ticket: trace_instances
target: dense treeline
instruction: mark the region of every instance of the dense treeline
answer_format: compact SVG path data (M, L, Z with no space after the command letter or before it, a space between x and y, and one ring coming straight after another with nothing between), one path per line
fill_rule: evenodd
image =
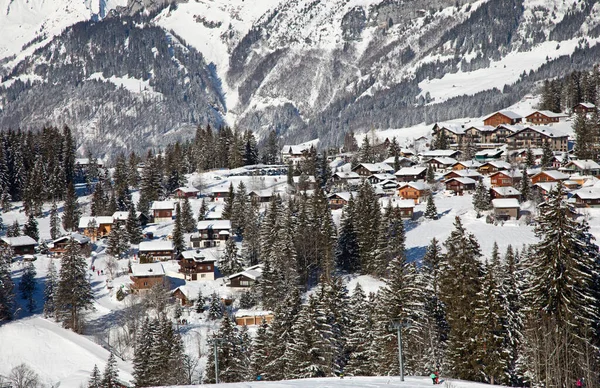
M600 102L600 69L595 65L592 71L575 71L563 77L551 80L544 81L541 93L540 109L548 110L559 113L560 112L570 111L574 106L582 102L594 103L597 107Z

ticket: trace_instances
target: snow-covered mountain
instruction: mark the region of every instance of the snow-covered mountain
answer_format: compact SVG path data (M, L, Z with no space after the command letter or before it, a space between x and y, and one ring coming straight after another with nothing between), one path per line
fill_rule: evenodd
M119 15L136 28L159 28L188 52L200 53L212 78L207 89L209 103L200 108L217 113L185 115L182 109L174 126L177 136L189 136L197 124L219 124L223 118L230 124L255 130L262 134L274 128L290 142L318 137L326 144L336 143L348 130L361 131L373 128L399 128L422 122L481 115L514 103L543 79L590 67L599 55L600 3L595 0L420 0L407 2L399 0L198 0L163 5L162 0L64 0L53 2L38 0L0 0L3 9L11 8L10 34L15 42L0 42L0 57L17 54L16 58L4 61L4 77L0 83L0 126L32 126L41 123L29 114L16 115L6 111L23 111L23 105L43 96L32 97L30 90L48 88L48 76L40 66L45 60L33 53L33 47L67 45L74 33L61 34L49 43L51 36L70 23L86 19L88 25L103 25ZM162 82L148 65L143 73L136 69L137 75L122 66L101 68L102 80L137 79L155 89L154 84ZM136 126L146 136L169 132L169 128L152 128L147 117L144 124L133 124L141 114L132 110L128 126ZM72 117L64 122L79 128L99 119L92 113L84 120ZM40 32L18 35L18 20L26 20ZM52 122L59 122L63 111L72 103L65 99L50 117ZM18 50L17 40L36 39L29 50ZM96 41L98 53L110 52L110 42ZM75 51L68 59L76 63L90 61ZM101 133L115 133L116 128L100 128ZM117 40L130 40L126 31ZM19 61L27 61L34 66L22 67ZM17 78L27 85L13 86ZM28 85L27 81L40 82L42 86ZM89 74L77 81L87 83ZM0 32L3 20L8 15L0 15ZM141 14L126 16L143 9ZM110 147L119 147L117 140ZM218 107L213 101L223 101ZM85 32L76 39L85 38Z

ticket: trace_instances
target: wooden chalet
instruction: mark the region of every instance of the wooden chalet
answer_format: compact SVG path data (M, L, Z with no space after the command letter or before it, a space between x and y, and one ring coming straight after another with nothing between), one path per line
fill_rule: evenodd
M449 157L436 157L431 159L426 162L428 166L430 166L435 170L433 171L443 170L447 170L451 169L453 165L457 163L457 160L453 158Z
M241 272L228 276L228 286L234 288L247 288L252 287L255 283L259 281L262 276L262 264L258 264L250 267Z
M312 143L307 144L297 145L283 145L281 152L281 157L284 164L288 164L291 160L293 164L296 165L304 158L310 155L316 151Z
M162 223L171 221L172 219L175 208L175 203L172 201L154 201L152 205L151 209L153 213L153 218L155 223Z
M369 177L365 179L372 185L380 184L381 183L385 181L391 180L395 180L395 176L391 174L387 173L381 173L379 174L373 174L369 176Z
M230 238L231 232L231 220L205 220L203 221L199 221L197 225L198 232L190 237L190 243L193 248L204 248L222 246Z
M525 117L526 121L529 123L537 125L546 125L560 122L561 119L567 117L567 115L546 110L538 110L531 113Z
M399 168L408 167L415 165L415 162L408 158L407 157L399 156L398 161ZM395 157L392 156L384 160L383 163L388 164L388 165L393 167L395 163Z
M273 196L273 191L271 190L252 190L248 195L251 200L251 201L255 201L260 204L269 203L271 200Z
M236 325L241 326L261 325L264 322L268 324L274 319L274 315L272 312L266 311L242 310L238 310L235 315L235 319Z
M483 119L484 125L496 127L502 124L508 124L513 125L522 122L522 116L514 112L510 111L500 111L494 113L487 117Z
M412 182L426 179L427 171L427 167L419 167L416 166L412 167L404 167L397 171L394 175L398 182Z
M180 198L196 198L199 192L200 191L192 187L178 187L174 192L175 197Z
M577 191L572 196L575 200L575 206L580 207L600 208L600 189L594 187L592 188L584 188Z
M207 251L195 250L182 251L178 258L180 267L179 272L183 274L186 281L195 281L199 280L203 281L215 279L215 270L216 268L215 263L219 260L213 254Z
M587 102L583 102L576 105L572 108L572 112L578 114L583 114L592 113L596 110L596 106L592 103Z
M509 198L516 199L520 201L522 195L520 191L511 186L503 186L499 187L492 187L490 190L490 197L493 199L502 199Z
M371 175L384 173L393 174L395 170L391 166L385 163L361 163L352 169L352 171L357 173L361 177L365 178Z
M420 203L425 200L431 191L429 186L423 182L408 182L400 185L398 189L398 194L401 198L411 200L416 204Z
M533 185L540 183L551 182L556 182L565 181L569 179L569 175L568 175L556 170L545 170L536 174L531 177L531 181Z
M295 189L299 191L304 191L315 190L317 186L317 182L315 177L311 175L306 175L302 175L293 177L293 184Z
M520 215L520 205L518 200L513 198L505 198L503 199L493 199L492 204L494 211L495 216L500 219L509 219L511 218L518 219Z
M190 290L190 288L185 286L179 286L171 293L172 297L178 300L181 306L186 306L190 307L194 305L194 303L198 296L198 292L196 291L194 296L194 291Z
M510 163L503 161L490 161L483 163L478 169L481 174L485 175L489 175L496 172L506 170L510 170L512 167Z
M112 215L113 221L113 225L125 225L127 221L129 216L129 212L125 211L117 211ZM138 220L142 226L147 224L149 220L147 216L141 212L137 211L136 212L136 216Z
M444 180L451 179L449 178L463 177L467 177L473 179L477 181L481 180L483 178L481 174L476 170L464 169L466 170L453 170L447 173L443 176Z
M453 171L454 170L460 170L477 169L481 166L481 162L471 160L469 161L459 161L452 166Z
M479 161L484 162L491 160L498 160L502 158L504 154L504 149L500 148L495 148L493 149L486 149L479 151L475 153L475 159Z
M0 245L11 248L14 255L27 255L35 253L35 248L38 244L34 239L29 236L25 235L24 236L10 237L5 236L0 238Z
M134 282L131 286L131 290L136 293L147 291L156 285L165 286L165 272L161 263L148 263L144 264L133 264L130 279Z
M536 192L543 198L547 198L548 195L551 191L556 190L560 182L541 182L532 185L532 189Z
M464 177L459 177L457 178L450 178L445 182L446 190L448 190L461 195L466 191L467 192L474 191L476 187L477 181L473 179Z
M397 208L398 214L402 220L410 220L414 219L414 213L415 201L410 199L405 199L387 198L387 202L384 198L381 203L382 207L387 207L389 202L394 212Z
M107 236L110 232L113 226L114 221L112 216L99 216L97 217L85 216L80 218L78 228L79 233L89 237L91 241L95 241L99 238Z
M71 239L75 240L79 245L81 251L87 256L91 253L90 238L84 235L75 233L70 235L60 237L52 242L52 247L49 248L49 251L56 255L62 255L66 251L66 247Z
M453 158L455 159L459 157L461 153L459 150L430 150L420 153L419 155L422 161L426 161L432 159L432 158L443 157Z
M503 170L492 173L490 177L491 187L505 187L516 186L520 182L522 178L522 174L518 171L514 170Z
M145 262L165 261L174 259L174 252L175 250L172 241L158 240L153 240L149 241L142 241L139 245L139 251L140 261Z
M333 193L328 195L328 199L329 207L333 210L342 208L347 205L351 197L356 195L356 193L346 192L340 192L336 193Z
M358 180L361 178L359 174L355 172L335 172L332 176L332 180L334 183L338 183L347 184L351 181Z
M600 165L596 162L592 160L573 160L564 165L563 171L568 172L571 174L576 173L580 175L589 175L597 177L600 177Z
M507 141L509 148L513 149L528 148L543 148L546 142L549 146L553 151L568 152L568 135L552 127L541 125L529 125L517 132L507 136Z

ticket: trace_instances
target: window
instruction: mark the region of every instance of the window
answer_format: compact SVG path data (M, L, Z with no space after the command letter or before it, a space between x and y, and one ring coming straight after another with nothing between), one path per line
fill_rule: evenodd
M143 284L144 286L148 286L148 282L145 281Z
M203 266L199 266L198 268L199 270L203 270Z
M206 274L200 274L201 279L202 278L205 278L206 276Z
M249 286L250 284L250 282L246 280L241 280L240 283L241 286Z

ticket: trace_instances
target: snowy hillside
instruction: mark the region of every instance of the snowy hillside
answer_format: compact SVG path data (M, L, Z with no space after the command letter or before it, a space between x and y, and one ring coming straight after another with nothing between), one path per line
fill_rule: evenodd
M407 377L403 383L398 376L391 376L387 377L347 377L343 379L333 378L326 378L304 379L273 382L251 382L222 384L214 385L214 387L233 388L255 388L259 387L274 388L306 388L310 387L329 388L347 388L370 387L374 388L387 387L419 388L432 386L431 380L427 378L421 378ZM486 384L480 384L455 380L442 380L440 388L491 388L500 386Z

